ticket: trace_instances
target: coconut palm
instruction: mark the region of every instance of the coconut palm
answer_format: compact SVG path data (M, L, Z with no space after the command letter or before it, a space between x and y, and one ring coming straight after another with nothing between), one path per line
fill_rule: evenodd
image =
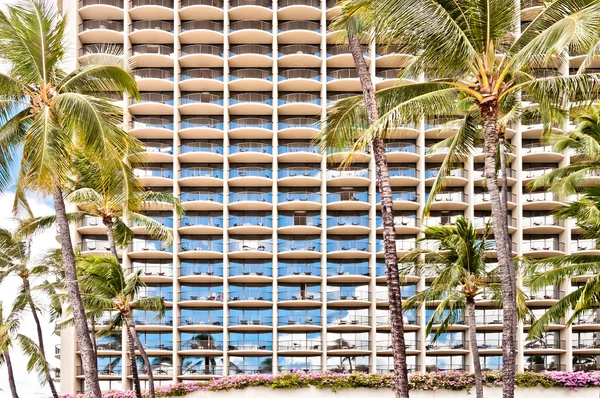
M520 5L512 0L476 1L459 0L451 3L435 0L394 0L383 2L375 0L347 0L342 3L345 17L359 20L372 29L374 41L384 46L393 45L399 54L416 54L400 76L437 76L442 78L411 84L404 84L380 91L376 94L380 119L362 132L354 144L355 151L365 147L377 136L387 137L390 132L406 123L418 121L425 116L453 116L461 108L466 111L456 144L458 154L468 152L477 133L483 135L486 185L491 197L494 236L496 241L504 308L503 351L503 397L514 397L515 351L517 317L516 298L516 275L512 256L504 194L498 186L497 165L498 153L502 154L505 142L503 124L509 113L518 113L508 104L514 104L523 90L537 101L548 134L555 115L571 102L595 97L598 90L598 76L584 73L595 54L600 28L594 21L600 13L600 8L595 0L557 0L545 7L520 35L515 34L520 22ZM366 126L367 110L362 98L355 97L339 101L328 116L328 122L342 135L356 134L356 126ZM535 68L554 66L567 49L590 54L583 61L577 75L537 78ZM500 155L501 174L505 175L506 163Z
M17 277L21 284L13 305L11 316L16 317L23 317L28 310L35 321L39 350L44 353L45 349L42 326L39 316L41 309L34 296L33 292L34 288L31 283L33 278L45 276L45 267L38 267L37 264L32 264L32 260L30 257L30 241L23 241L14 233L6 229L0 228L0 283L15 280L10 277ZM49 367L44 367L45 381L48 385L54 398L58 398L58 396Z
M374 134L369 141L363 143L362 151L369 145L374 156L378 180L378 186L381 199L381 211L383 223L383 240L389 303L390 321L392 333L392 349L394 361L395 387L396 398L408 398L409 391L404 334L404 327L398 269L391 183L382 134ZM374 87L367 64L364 57L364 49L360 42L364 36L360 22L354 19L340 18L334 22L334 29L341 28L346 37L349 47L361 85L367 118L366 122L368 126L374 124L378 120L379 116ZM335 118L328 118L320 134L316 139L323 151L330 148L341 149L352 147L356 149L355 143L357 136L355 129L338 129ZM343 164L349 164L352 159L353 150L348 158L343 160Z
M146 286L141 277L141 271L130 273L124 270L114 257L104 257L86 256L77 261L82 269L81 278L81 284L85 286L86 294L86 301L96 302L95 307L103 307L105 311L112 311L112 316L109 325L100 333L107 334L120 327L125 328L131 341L135 342L137 349L142 357L147 371L150 397L154 398L155 394L151 363L137 333L133 319L133 310L145 310L158 311L160 316L164 315L165 305L162 297L149 297L143 298L137 297L139 290ZM135 357L130 351L132 368L136 367Z
M3 314L3 307L1 302L0 304L0 365L6 364L9 383L12 398L19 398L17 391L11 357L9 351L12 345L11 338L9 332L4 328L6 321Z
M61 240L63 260L68 283L67 288L72 306L88 394L94 398L100 398L97 368L83 305L78 287L75 260L62 190L71 175L73 148L80 148L87 156L101 158L106 162L120 162L129 149L135 145L135 140L119 127L122 122L122 109L95 94L104 92L127 93L137 98L138 94L128 61L118 54L107 54L88 57L80 62L80 66L68 73L61 69L67 54L67 17L61 15L56 6L44 0L23 0L16 4L6 6L0 13L0 52L9 65L9 72L0 74L1 91L0 96L0 192L15 184L12 180L13 170L17 170L16 205L26 205L24 192L28 190L53 198Z
M552 171L536 179L528 185L531 189L548 188L563 199L576 192L586 186L586 177L593 173L597 173L600 169L600 108L596 105L591 105L579 118L579 123L574 131L556 134L552 138L554 150L561 152L567 150L573 151L572 158L577 160L570 164Z

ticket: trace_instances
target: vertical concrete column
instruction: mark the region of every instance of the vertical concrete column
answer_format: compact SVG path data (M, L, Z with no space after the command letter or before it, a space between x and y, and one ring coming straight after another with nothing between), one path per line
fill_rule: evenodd
M277 329L278 319L277 309L278 307L278 284L277 280L278 270L278 244L279 240L278 227L278 210L277 206L278 202L278 172L279 168L277 154L278 156L278 82L278 41L277 37L278 27L278 20L277 16L278 2L273 0L273 16L272 21L273 41L272 45L273 63L272 67L273 75L273 91L272 95L273 101L273 112L272 116L273 134L272 144L273 148L273 186L272 190L273 194L273 210L272 214L273 220L273 260L272 258L273 276L272 288L273 298L272 314L273 324L273 335L272 339L273 343L272 370L274 374L278 374L278 358L279 342Z

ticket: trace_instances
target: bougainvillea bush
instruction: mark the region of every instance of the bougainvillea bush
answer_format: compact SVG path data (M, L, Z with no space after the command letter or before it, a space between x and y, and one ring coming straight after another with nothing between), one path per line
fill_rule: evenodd
M214 392L253 387L264 387L276 389L294 389L312 387L323 389L330 389L335 392L343 389L354 388L391 389L393 385L393 376L389 374L376 374L356 373L350 374L330 373L307 373L299 371L293 371L277 375L263 374L243 374L218 378L206 383L182 383L157 387L156 392L156 397L176 397L183 396L196 391L210 391ZM555 372L533 373L528 372L516 375L516 386L524 388L568 388L576 391L579 388L600 386L600 372ZM473 374L457 371L444 372L418 373L409 375L409 382L411 390L438 390L469 391L474 385L474 378ZM500 387L502 383L502 372L498 371L483 371L484 382L487 387ZM133 391L107 391L103 392L103 398L135 398ZM87 398L85 394L61 395L61 398Z

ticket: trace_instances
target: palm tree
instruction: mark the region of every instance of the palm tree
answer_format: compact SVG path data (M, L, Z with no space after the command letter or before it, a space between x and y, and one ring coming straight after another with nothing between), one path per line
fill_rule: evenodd
M548 188L563 199L576 192L586 186L586 177L593 173L597 173L600 169L600 108L596 105L591 105L579 118L579 124L574 131L556 134L552 137L554 150L561 152L567 150L573 151L572 157L578 161L552 171L536 179L528 185L531 189Z
M137 297L138 293L145 285L141 277L141 271L131 273L124 271L119 262L114 257L98 257L90 256L80 258L79 263L82 269L81 281L90 295L85 299L96 303L97 308L101 306L106 310L115 312L109 324L102 333L109 333L119 327L125 327L129 337L136 345L143 359L147 371L150 397L154 398L155 394L151 363L137 333L133 319L133 310L147 310L158 311L160 316L164 315L165 305L162 297L151 297L141 298ZM136 367L135 356L130 353L131 357L132 369Z
M359 150L364 150L367 146L371 146L374 156L378 180L378 186L381 199L381 211L383 223L383 240L388 292L390 319L392 334L392 349L394 361L395 393L397 398L409 398L408 372L404 334L404 327L398 268L391 183L382 134L374 134L369 142L365 141ZM361 44L361 26L358 20L341 18L333 23L344 29L362 89L368 126L373 125L379 118L377 103L375 96L375 89L363 54L364 50ZM353 153L357 149L356 144L357 133L354 128L350 130L339 129L334 116L328 118L317 140L323 152L329 148L342 149L350 147L354 149L343 163L347 164L351 162Z
M428 288L405 300L403 308L412 309L419 308L423 305L433 305L437 307L433 315L428 322L426 331L427 335L432 332L434 325L440 325L433 337L433 342L456 321L456 310L466 310L474 369L476 392L477 398L483 398L483 385L480 360L476 339L475 300L494 279L495 275L486 270L485 251L491 247L488 227L480 237L473 225L463 217L459 217L453 226L428 226L424 231L424 237L417 240L421 242L426 242L435 247L435 250L426 249L413 251L403 258L403 262L416 264L421 274L435 276Z
M17 391L12 363L9 351L12 345L12 343L9 332L5 329L5 325L6 321L3 315L3 307L1 302L0 305L0 365L6 364L10 390L11 392L12 398L19 398Z
M600 14L595 0L557 0L542 9L536 19L519 35L514 34L520 22L520 5L512 0L479 1L393 0L383 2L376 0L345 0L342 5L345 17L359 20L372 31L377 44L394 46L399 54L416 54L400 76L437 76L441 78L419 83L400 85L379 91L376 95L380 119L360 134L354 145L355 149L363 148L377 136L386 137L389 132L405 123L419 121L425 116L455 115L459 103L465 114L456 145L459 153L468 152L475 133L483 132L486 183L491 197L494 236L496 241L504 308L503 349L503 397L514 397L515 351L517 317L516 296L516 277L507 222L505 187L499 188L497 176L497 154L502 155L505 141L503 124L508 114L516 111L508 105L516 103L521 91L525 91L537 101L548 133L555 114L569 102L595 97L598 90L598 76L584 73L595 53L591 52L576 75L539 78L534 73L536 68L552 66L551 60L558 58L570 48L584 53L592 50L598 42L600 26L590 22ZM356 133L356 126L365 125L368 112L361 96L338 101L328 119L340 135ZM501 175L505 175L506 163L500 155Z
M122 122L122 109L95 94L104 92L127 93L137 99L138 93L129 63L124 57L113 53L89 57L69 74L60 68L67 53L67 19L51 3L41 0L28 0L4 8L0 13L0 52L11 68L7 73L0 73L0 137L0 192L13 185L12 170L18 170L15 209L22 205L26 206L25 191L29 190L44 195L52 195L56 211L69 297L71 302L88 393L92 398L101 398L97 368L84 308L78 286L75 260L62 190L71 175L73 148L80 148L87 156L101 158L107 163L121 162L128 150L135 146L135 140L119 127Z
M19 317L23 316L25 312L30 311L35 322L39 349L43 354L45 351L44 341L41 322L39 318L39 306L35 301L32 291L31 280L32 278L45 276L45 267L32 266L30 255L30 241L23 241L15 234L9 230L0 228L0 282L6 282L9 277L14 276L20 279L21 284L10 316ZM49 387L54 398L58 398L58 394L55 387L49 368L45 366L44 371L45 373L44 378Z

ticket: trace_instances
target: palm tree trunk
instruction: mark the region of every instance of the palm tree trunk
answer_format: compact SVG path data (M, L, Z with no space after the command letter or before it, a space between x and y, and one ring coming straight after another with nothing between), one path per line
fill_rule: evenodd
M484 143L485 175L488 190L490 194L492 209L492 221L501 281L503 304L503 334L502 339L503 361L503 398L514 398L514 393L516 360L515 362L517 313L516 306L516 279L514 263L512 258L511 241L508 229L506 211L503 211L502 200L498 186L496 171L496 158L498 139L498 129L497 125L498 109L498 101L489 101L480 105L481 114L484 121Z
M47 363L42 329L40 321L37 312L37 310L32 298L31 293L29 280L27 278L23 278L23 286L32 315L35 322L38 340L38 345L41 352L44 357L43 360ZM58 396L55 385L49 370L47 366L45 368L45 375L46 381L51 391L53 398L58 398Z
M479 353L477 344L476 333L475 306L475 300L472 298L467 298L467 312L469 331L469 336L473 361L476 395L477 398L483 398L483 386L481 366Z
M395 394L396 398L409 398L408 372L406 360L406 349L405 345L402 309L398 268L398 260L397 256L391 184L382 136L377 136L372 144L373 151L379 182L379 190L382 204L381 210L384 229L383 236L387 281L394 365L394 374ZM374 123L379 119L374 88L368 68L363 55L363 50L359 40L354 34L348 32L349 45L363 92L369 125Z
M140 381L137 366L134 343L128 326L127 331L127 335L128 341L127 341L129 356L130 354L130 361L131 373L133 382L134 390L136 398L142 398Z
M152 368L147 354L143 346L140 341L132 319L130 314L126 314L124 317L127 325L128 331L133 338L138 349L142 357L147 368L147 372L149 388L149 394L150 398L155 398L155 392L153 379Z
M97 357L95 355L89 331L85 310L78 285L76 263L70 233L69 224L66 213L66 208L63 197L62 191L59 186L55 184L53 195L57 226L61 240L62 256L65 277L66 287L71 305L75 327L85 379L87 394L92 398L101 398L101 392L98 379Z
M107 229L107 235L109 243L110 250L112 255L114 256L118 263L119 261L120 263L118 256L118 252L117 252L115 240L112 220L104 219L103 218L103 222Z
M17 391L16 386L12 364L12 363L8 349L7 349L3 354L7 368L10 390L11 390L12 398L19 398Z
M97 356L97 350L96 331L95 332L96 325L95 316L91 314L90 319L90 337L92 342L93 350L96 356Z
M503 132L499 137L499 148L500 166L502 178L501 202L503 211L507 218L507 226L508 224L508 210L507 206L508 198L508 184L507 180L508 176L506 160L505 145L505 137Z

